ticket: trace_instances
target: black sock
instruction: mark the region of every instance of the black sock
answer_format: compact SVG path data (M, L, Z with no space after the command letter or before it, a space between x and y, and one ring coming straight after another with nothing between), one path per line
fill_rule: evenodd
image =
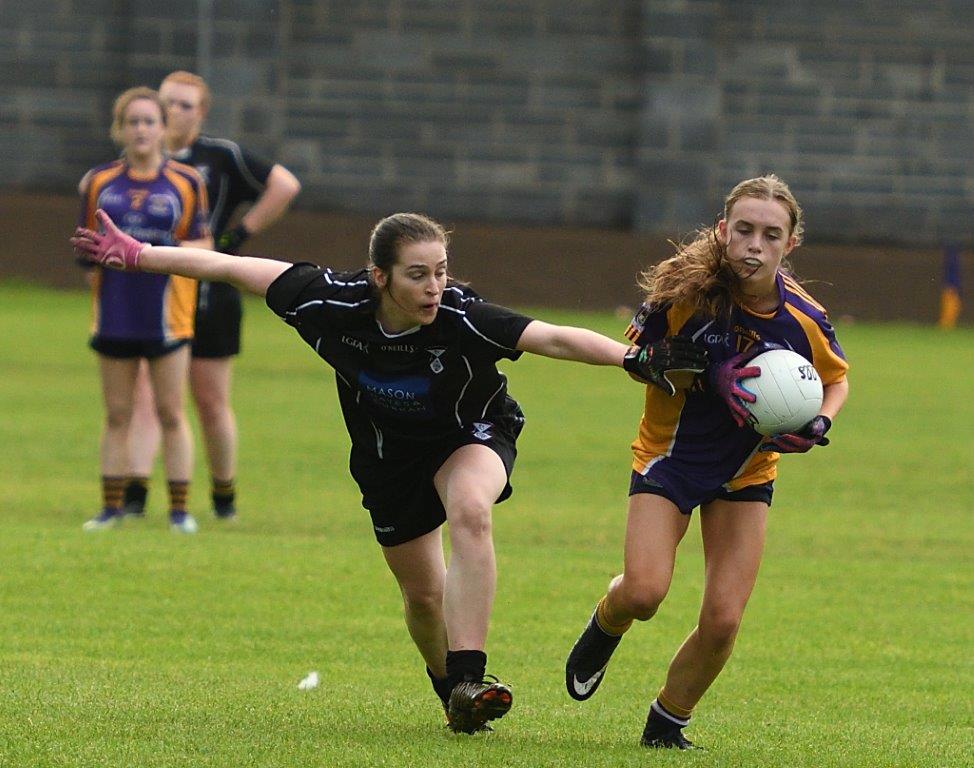
M670 732L676 729L681 729L687 726L689 722L689 718L682 718L670 712L660 704L658 698L652 702L644 731L644 739L657 735Z
M235 483L233 479L222 481L212 477L211 496L215 511L228 511L234 507L235 501Z
M451 690L458 683L463 681L482 680L485 672L487 657L485 652L478 650L465 650L461 651L448 651L446 659L447 679Z
M439 697L443 704L444 708L448 708L450 694L453 686L449 686L449 676L441 678L435 677L427 665L426 672L430 680L435 693Z
M147 498L148 477L130 477L124 491L124 497L123 504L128 505L134 503L144 506Z

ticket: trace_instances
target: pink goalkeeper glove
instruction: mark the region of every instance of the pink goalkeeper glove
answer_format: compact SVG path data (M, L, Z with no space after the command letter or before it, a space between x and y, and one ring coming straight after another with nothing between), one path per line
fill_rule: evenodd
M711 383L714 390L725 402L734 420L738 427L743 427L750 414L746 407L745 403L752 403L756 401L756 396L744 387L740 380L761 375L761 368L754 366L746 367L746 363L757 355L749 351L734 356L720 364L711 368Z
M751 415L745 404L756 402L756 396L741 383L743 379L761 376L761 367L746 365L760 354L771 349L781 348L779 344L760 342L752 345L749 349L730 358L710 368L710 381L712 389L725 403L738 427L743 427Z
M70 240L75 250L97 264L119 270L130 271L138 271L140 254L149 244L140 242L121 231L101 208L95 214L105 233L96 232L79 226Z

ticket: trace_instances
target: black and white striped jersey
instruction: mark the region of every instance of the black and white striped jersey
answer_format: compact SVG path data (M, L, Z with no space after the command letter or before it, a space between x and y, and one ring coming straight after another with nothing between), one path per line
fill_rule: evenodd
M235 210L242 202L254 202L264 190L267 179L274 164L243 148L234 141L206 136L199 136L190 146L171 155L173 159L196 168L203 178L207 188L210 210L210 228L215 241L219 239Z
M316 352L335 369L341 407L354 446L381 454L395 445L432 441L477 422L509 415L517 406L507 395L506 377L495 368L501 358L515 360L522 354L515 347L530 318L484 301L468 287L451 282L445 291L434 322L393 335L382 330L375 316L376 304L365 270L341 273L304 263L289 268L268 288L266 300L269 307L291 325Z

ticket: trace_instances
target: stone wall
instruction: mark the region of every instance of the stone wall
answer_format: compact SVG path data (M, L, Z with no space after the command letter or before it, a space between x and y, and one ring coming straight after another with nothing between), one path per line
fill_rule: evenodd
M174 68L198 69L198 45L209 41L212 57L204 67L216 93L209 130L239 140L285 163L304 181L301 207L375 215L397 209L421 209L443 219L617 228L675 235L712 220L728 187L742 177L774 171L790 182L807 211L809 240L909 244L935 248L943 239L974 240L974 176L970 171L974 148L974 17L969 3L950 0L848 3L844 0L571 0L208 0L3 0L0 7L0 182L7 189L69 193L87 168L114 155L106 133L112 97L128 85L153 84ZM200 4L212 6L212 25L199 25Z

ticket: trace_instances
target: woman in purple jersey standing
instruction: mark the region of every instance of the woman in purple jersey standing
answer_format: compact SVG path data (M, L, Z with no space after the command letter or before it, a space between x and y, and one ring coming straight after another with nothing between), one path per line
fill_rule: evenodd
M121 518L122 496L129 465L127 438L139 361L146 358L163 433L166 472L170 493L170 524L174 531L192 533L197 526L185 508L192 461L191 438L182 400L189 362L189 343L192 339L196 287L193 279L160 275L128 275L96 268L92 283L94 294L94 325L90 345L98 355L106 415L101 444L102 511L84 525L86 531L113 527ZM206 224L206 191L196 170L164 158L165 110L156 92L143 86L124 91L114 102L111 137L122 148L122 158L88 170L79 186L82 198L81 223L93 227L97 208L109 210L125 229L139 238L160 245L213 245Z
M377 223L369 244L369 269L340 274L311 265L223 255L212 252L146 246L119 232L104 214L99 215L105 235L81 228L71 242L98 262L121 268L223 281L265 297L269 307L297 329L304 340L335 370L339 401L352 444L350 467L371 517L376 538L402 592L406 624L453 730L470 733L486 729L488 721L504 716L512 704L512 693L505 684L485 678L487 633L497 579L490 523L493 505L507 498L523 417L495 363L501 359L515 360L524 352L599 365L620 366L645 378L660 378L671 368L705 369L705 354L688 342L661 343L653 360L630 353L626 346L589 330L548 324L484 301L464 286L447 281L447 234L440 224L418 214L395 214ZM445 564L442 523L449 522L450 560Z
M651 380L634 450L623 573L613 579L566 661L566 687L576 701L591 698L601 682L612 653L634 620L646 621L655 615L670 586L677 548L687 530L692 509L700 507L705 566L704 594L697 624L671 661L663 688L651 704L641 740L643 746L686 749L693 746L682 733L694 708L728 661L759 567L779 454L804 452L829 442L825 435L847 397L846 363L824 309L794 280L785 258L802 241L802 211L788 187L774 175L739 182L726 198L722 218L713 229L703 229L671 258L644 272L641 283L647 297L626 335L649 355L668 338L685 337L706 351L710 364L707 376L698 375L686 391L677 390L664 378ZM740 381L761 371L747 362L772 345L788 346L812 361L824 384L824 400L819 414L795 433L764 438L746 425L746 403L755 401Z

